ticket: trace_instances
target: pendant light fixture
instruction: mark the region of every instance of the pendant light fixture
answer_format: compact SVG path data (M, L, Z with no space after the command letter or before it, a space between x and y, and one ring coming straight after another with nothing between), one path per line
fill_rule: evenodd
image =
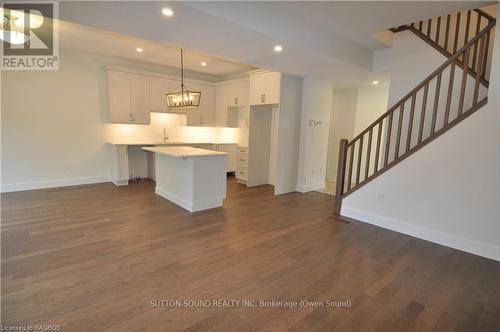
M183 56L183 51L181 48L181 85L175 89L166 94L166 98L169 109L175 108L177 109L186 108L190 108L199 107L200 102L201 98L201 92L190 89L184 85L183 77L184 79Z
M3 28L0 31L0 39L10 44L14 44L19 45L28 42L30 38L26 35L19 31L16 25L16 21L18 18L12 15L4 15L5 21Z

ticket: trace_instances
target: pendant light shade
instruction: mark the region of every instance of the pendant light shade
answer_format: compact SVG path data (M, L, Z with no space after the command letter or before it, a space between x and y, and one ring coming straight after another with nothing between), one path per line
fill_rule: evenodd
M169 109L173 109L190 108L199 107L201 99L201 92L193 90L184 85L183 76L183 51L181 48L181 85L175 89L169 92L165 95L167 103Z
M201 97L201 92L192 90L183 85L181 85L176 89L166 94L167 104L169 108L183 108L198 107L200 103Z

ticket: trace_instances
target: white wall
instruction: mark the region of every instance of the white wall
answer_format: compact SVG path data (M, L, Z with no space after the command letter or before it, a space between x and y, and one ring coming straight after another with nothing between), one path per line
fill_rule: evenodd
M344 138L349 140L354 137L354 131L357 106L357 99L358 91L356 87L351 89L343 89L333 90L332 96L333 106L331 116L328 147L327 164L326 180L335 182L337 176L338 156L340 140Z
M389 88L372 86L368 87L363 87L347 89L337 89L333 90L333 103L332 118L330 126L326 180L335 182L337 174L338 152L340 139L344 138L350 140L371 124L388 109L388 98Z
M410 157L349 196L343 201L342 214L351 217L472 253L495 259L500 261L500 120L500 38L497 34L495 43L494 62L490 85L488 104L452 129ZM418 67L423 76L428 67L435 66L433 54L430 58L425 51L416 55L412 52L405 53L399 48L393 55L392 61L404 61L414 56L418 56ZM395 89L401 87L400 95L404 88L397 84L392 91L393 80L397 73L392 73L390 98L392 102L400 97ZM409 75L405 77L407 86L414 86L418 83L419 77ZM395 48L398 44L397 38L408 38L408 33L396 35Z
M372 87L361 87L358 89L354 134L355 136L370 125L385 112L388 110L388 103L389 87L380 87L374 86Z
M299 157L297 183L297 191L304 192L325 188L328 142L330 117L332 107L332 84L333 83L308 77L303 79L302 101ZM317 124L310 123L310 121L317 121Z
M64 184L72 181L91 182L107 181L108 175L108 157L105 143L105 127L103 121L105 115L103 111L104 99L104 74L100 72L101 65L97 59L86 56L77 56L68 52L60 52L60 69L56 71L2 71L2 190L20 187L24 185Z
M106 124L106 104L104 70L104 65L118 65L141 70L158 71L158 69L116 59L69 51L61 49L60 58L60 69L56 71L2 71L1 103L2 109L2 191L20 190L107 181L109 177L109 161L106 145L107 140L163 140L163 127L167 127L171 140L216 140L229 141L235 139L238 130L231 128L178 127L186 123L185 116L181 115L151 113L151 125L128 125Z
M296 191L297 178L300 137L300 118L302 90L302 79L291 75L282 74L281 79L280 104L278 114L277 145L276 176L275 195Z
M268 179L269 184L274 185L276 184L277 164L277 146L278 132L279 110L279 106L273 106L271 112L272 112L271 127L270 149L269 164L269 181Z

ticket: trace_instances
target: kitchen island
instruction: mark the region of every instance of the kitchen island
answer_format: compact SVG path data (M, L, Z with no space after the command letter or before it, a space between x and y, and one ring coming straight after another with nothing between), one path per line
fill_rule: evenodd
M143 150L155 153L156 186L155 193L191 212L199 211L217 207L221 207L226 196L226 163L227 153L223 152L184 146L169 146L165 147L142 147Z

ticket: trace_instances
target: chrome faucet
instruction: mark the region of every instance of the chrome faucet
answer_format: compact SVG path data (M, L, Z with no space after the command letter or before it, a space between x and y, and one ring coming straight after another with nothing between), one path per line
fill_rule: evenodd
M163 128L163 139L165 143L169 138L165 128Z

